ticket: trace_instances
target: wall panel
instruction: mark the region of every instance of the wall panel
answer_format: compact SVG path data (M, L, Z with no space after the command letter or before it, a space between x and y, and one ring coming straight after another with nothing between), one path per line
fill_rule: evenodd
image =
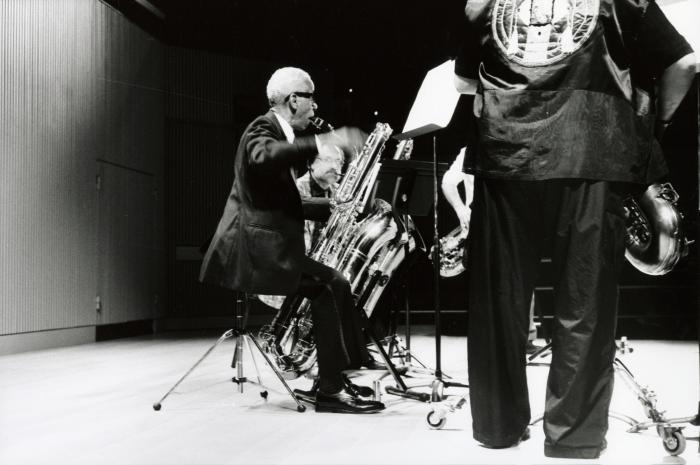
M93 325L97 324L95 300L98 290L98 277L107 271L98 269L98 228L99 206L96 180L101 160L111 160L127 169L135 169L147 173L151 186L162 186L164 142L163 46L126 20L119 12L97 0L3 0L0 4L0 184L0 335ZM164 251L161 226L153 224L153 217L162 219L162 196L147 210L151 216L147 250L138 251L161 263ZM153 317L153 305L143 309L138 303L118 319L140 319ZM131 182L122 184L126 192L132 188ZM128 283L113 282L114 286L128 287Z
M153 317L152 311L155 301L155 279L158 272L158 263L153 252L154 214L156 206L153 175L104 163L100 168L102 179L99 197L99 230L98 234L99 274L98 294L100 298L101 307L97 317L97 324L131 321Z

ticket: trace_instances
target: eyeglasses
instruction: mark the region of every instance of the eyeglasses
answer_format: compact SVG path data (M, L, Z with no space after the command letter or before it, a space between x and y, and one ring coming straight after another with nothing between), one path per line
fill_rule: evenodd
M316 161L335 164L343 164L343 159L342 157L322 156L320 155L315 158L315 162Z
M292 95L296 95L299 97L301 97L309 99L313 101L314 99L314 93L312 92L292 92L292 93L288 95L285 99L286 102L291 96Z

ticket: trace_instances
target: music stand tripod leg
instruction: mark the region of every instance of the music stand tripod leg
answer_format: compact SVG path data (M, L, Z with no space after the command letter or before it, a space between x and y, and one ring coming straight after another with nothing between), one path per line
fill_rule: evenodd
M396 383L397 387L387 386L386 391L387 393L416 400L423 402L427 402L429 400L429 396L425 393L411 392L406 385L401 377L401 376L386 352L381 343L371 329L366 328L367 335L375 345Z
M233 330L229 329L214 343L194 365L175 383L159 401L153 404L153 409L157 411L161 410L162 403L177 387L209 354L222 342L227 339L233 336L234 333Z

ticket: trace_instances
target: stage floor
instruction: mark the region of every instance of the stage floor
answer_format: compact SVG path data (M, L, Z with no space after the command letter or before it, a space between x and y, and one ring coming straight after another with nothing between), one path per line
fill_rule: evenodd
M449 415L444 430L429 430L425 419L431 405L384 394L387 411L373 415L316 414L310 406L305 413L299 413L273 374L258 357L263 379L269 388L269 400L262 399L256 386L246 384L244 394L237 393L237 386L230 381L234 373L230 366L234 346L231 339L221 344L163 404L162 410L156 413L151 407L218 337L219 333L174 333L126 339L0 357L0 464L29 464L189 464L549 464L558 463L645 464L700 464L697 440L688 440L686 451L678 457L668 456L655 430L627 434L627 424L611 418L607 449L598 460L563 460L544 457L542 423L531 426L532 438L515 448L499 450L484 449L472 439L469 404ZM698 344L694 342L631 341L633 352L620 356L639 381L657 392L659 410L665 410L667 418L694 416L698 403ZM442 369L456 380L466 381L466 338L442 336ZM617 377L612 410L645 421L643 410L632 391ZM528 371L533 419L542 413L547 366L529 366ZM419 327L410 340L414 355L434 367L435 344L430 328ZM370 386L383 372L365 372L355 381ZM431 376L406 379L408 385L428 384ZM254 378L254 368L246 352L245 375ZM309 379L291 381L292 387L309 388ZM697 439L698 427L687 426L685 436ZM466 390L451 388L445 394L466 394ZM389 377L383 379L383 386L393 383Z

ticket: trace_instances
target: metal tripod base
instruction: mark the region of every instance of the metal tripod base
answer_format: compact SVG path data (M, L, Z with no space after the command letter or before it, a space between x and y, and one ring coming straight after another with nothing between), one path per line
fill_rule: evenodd
M392 359L398 358L400 361L399 369L404 371L404 373L407 377L411 377L415 375L420 375L435 376L436 374L434 369L430 368L413 354L403 343L401 339L398 335L394 334L384 339L384 342L388 341L387 348L388 357ZM451 378L444 374L443 374L447 378Z
M415 392L410 390L403 380L400 371L393 363L390 356L384 349L381 341L373 334L371 330L367 330L367 335L374 344L377 350L387 367L388 371L394 379L396 386L386 386L385 391L389 394L396 395L402 397L423 402L427 402L430 400L430 396L426 393Z
M223 341L232 337L236 337L236 343L232 365L236 371L236 376L232 378L232 381L238 384L238 389L242 394L244 384L249 383L261 385L258 367L252 352L250 343L252 342L267 364L271 368L287 391L292 399L297 403L297 412L303 412L307 409L294 394L285 380L277 368L268 357L255 338L251 336L245 329L229 329L221 335L218 339L187 372L173 385L159 401L153 404L153 409L157 411L161 410L163 401L181 384L208 355ZM248 348L255 367L258 383L254 382L246 378L243 373L243 347L244 343ZM260 393L263 398L267 399L267 391L265 390Z
M419 376L428 376L433 377L437 376L436 370L429 368L417 358L407 349L401 345L400 338L395 334L384 339L384 341L389 340L388 348L385 352L379 340L373 341L379 353L387 364L389 374L393 375L396 382L396 386L387 386L385 389L386 393L422 402L434 402L436 387L435 381L424 385L407 387L401 378L401 375L408 377ZM454 386L457 387L469 387L466 385L449 381L444 381L440 380L440 396L442 396L442 388ZM431 387L433 391L432 395L425 392L418 392L410 390L418 387ZM396 368L391 360L397 357L401 360L402 364ZM443 373L442 378L453 379ZM413 361L417 362L419 367L412 363ZM373 339L371 335L369 339Z

